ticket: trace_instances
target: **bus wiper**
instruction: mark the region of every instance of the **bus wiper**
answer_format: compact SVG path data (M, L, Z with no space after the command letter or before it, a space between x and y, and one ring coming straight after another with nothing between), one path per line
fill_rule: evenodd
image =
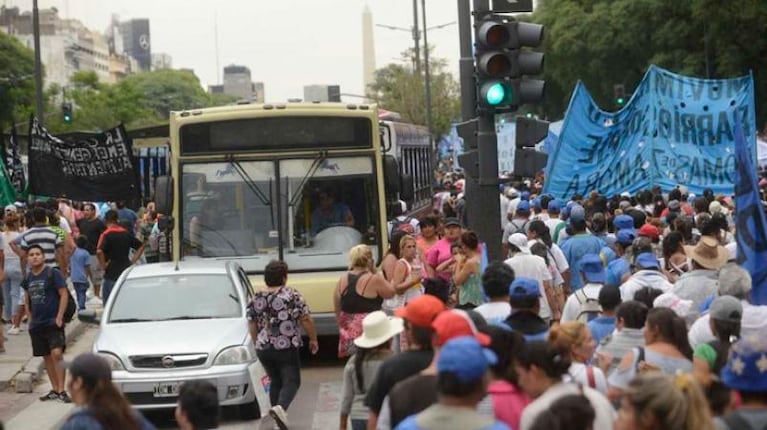
M229 161L230 164L235 170L243 181L253 192L258 198L261 203L266 206L271 206L271 202L269 197L263 192L248 174L238 161L231 158Z
M313 177L322 164L327 158L327 151L320 151L313 161L310 167L305 175L301 180L295 190L303 190L305 185L311 177ZM291 200L287 206L295 207L302 195L302 192L299 191L293 195Z

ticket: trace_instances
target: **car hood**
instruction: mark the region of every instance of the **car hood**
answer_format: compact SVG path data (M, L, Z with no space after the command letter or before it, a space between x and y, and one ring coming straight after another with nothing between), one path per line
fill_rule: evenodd
M102 326L93 348L97 351L111 352L122 357L141 355L200 353L216 354L223 348L234 345L242 345L247 338L248 332L247 321L241 318L231 318L227 319L208 319L110 324Z

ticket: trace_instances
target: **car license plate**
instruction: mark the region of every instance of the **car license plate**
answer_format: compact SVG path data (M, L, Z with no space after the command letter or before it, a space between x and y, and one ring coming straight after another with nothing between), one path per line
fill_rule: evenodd
M180 382L170 382L168 383L161 383L155 384L154 389L154 397L177 397L179 393Z

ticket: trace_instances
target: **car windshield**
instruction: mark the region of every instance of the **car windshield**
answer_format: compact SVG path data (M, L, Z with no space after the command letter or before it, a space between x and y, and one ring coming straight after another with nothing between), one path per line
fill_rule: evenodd
M234 318L242 316L243 308L232 280L225 274L205 274L201 275L175 275L127 279L118 290L109 315L109 323L195 319Z

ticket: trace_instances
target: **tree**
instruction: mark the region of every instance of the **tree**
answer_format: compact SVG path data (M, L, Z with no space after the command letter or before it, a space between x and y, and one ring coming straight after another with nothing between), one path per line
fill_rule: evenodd
M532 16L532 21L545 25L547 34L545 43L547 94L544 110L549 117L558 118L563 116L572 90L579 79L585 83L596 100L605 108L613 108L613 84L623 83L629 92L637 86L649 66L654 64L681 74L701 77L724 78L744 75L753 69L756 86L756 99L762 103L758 110L760 124L767 117L767 58L762 53L767 50L767 41L760 37L767 18L767 3L762 0L747 0L725 3L707 0L674 1L656 0L545 0Z
M402 53L402 61L408 65L390 64L376 71L375 82L371 85L369 98L377 100L380 107L400 114L403 120L414 124L427 125L424 76L414 73L414 49ZM430 62L432 121L432 133L436 136L445 135L449 130L452 123L460 118L460 88L453 76L447 72L447 62L443 59L430 57Z
M34 54L32 50L26 47L13 37L0 32L0 125L4 128L9 125L14 118L21 118L32 109L35 104L34 63Z

